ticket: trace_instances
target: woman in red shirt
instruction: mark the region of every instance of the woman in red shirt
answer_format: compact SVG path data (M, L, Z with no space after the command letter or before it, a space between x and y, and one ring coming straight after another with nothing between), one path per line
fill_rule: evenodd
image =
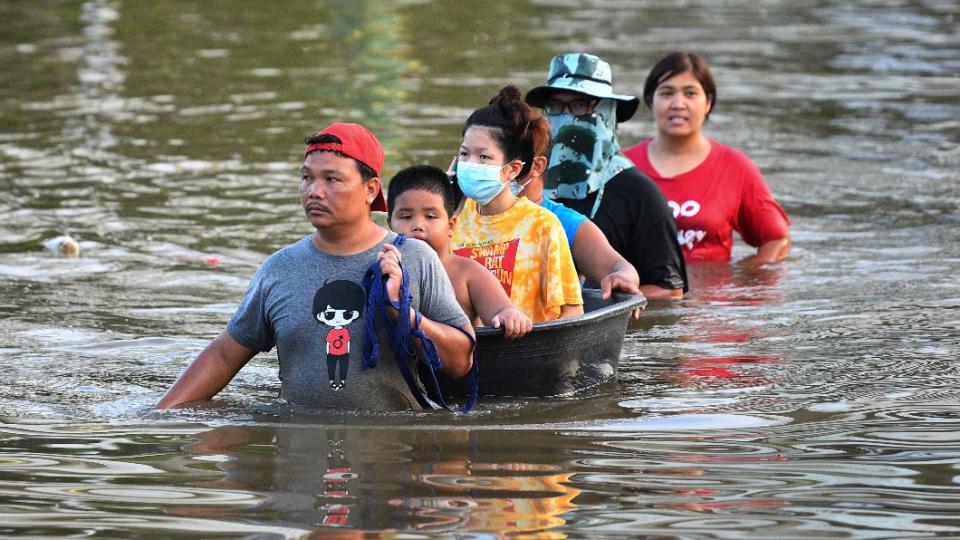
M745 154L702 135L702 127L716 103L716 87L708 67L700 56L687 52L674 52L659 61L650 72L644 86L643 99L653 115L658 131L656 136L628 149L624 152L642 171L653 179L667 199L677 223L677 234L686 260L728 260L731 256L733 230L758 251L745 262L759 264L777 262L785 258L790 251L789 219L772 195L758 168Z

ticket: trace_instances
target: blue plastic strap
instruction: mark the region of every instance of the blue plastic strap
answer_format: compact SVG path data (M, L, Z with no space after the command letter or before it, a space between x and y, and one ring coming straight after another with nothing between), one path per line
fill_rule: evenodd
M401 374L414 397L423 408L435 410L442 408L449 409L443 398L435 372L443 367L434 343L419 328L422 315L418 310L414 310L415 324L411 329L409 315L411 307L412 296L409 290L409 275L406 269L401 266L402 279L399 294L400 302L389 301L379 261L375 261L366 272L363 283L367 294L367 304L365 310L365 330L363 364L369 368L375 368L379 354L379 341L376 335L375 319L378 311L388 332L394 356ZM418 357L412 338L416 338L420 340L424 358L428 365L432 388L439 404L427 397L420 387L407 362L408 359ZM471 370L471 395L467 404L458 412L465 413L474 407L477 401L479 384L476 347L474 338L468 334L473 344L473 364ZM388 304L398 311L399 315L396 322L392 320L387 311ZM394 240L394 245L401 246L406 237L401 234Z
M434 393L442 404L449 409L443 401L442 394L435 372L443 367L433 344L419 328L419 324L421 317L420 313L416 312L416 326L413 331L413 335L421 339L425 354L428 359L436 359L436 362L429 371L431 378L431 382ZM453 327L462 332L470 339L471 343L473 360L470 372L471 380L471 391L469 399L466 405L457 412L464 413L469 412L476 404L478 400L479 386L478 356L475 338L470 334L461 328ZM430 349L434 349L432 358L427 352L428 343Z

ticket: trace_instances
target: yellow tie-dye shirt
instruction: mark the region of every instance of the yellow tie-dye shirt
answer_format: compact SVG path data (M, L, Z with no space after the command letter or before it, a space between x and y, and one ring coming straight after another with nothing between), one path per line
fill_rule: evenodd
M478 261L491 271L501 284L515 306L535 322L557 319L564 304L579 305L583 303L577 274L563 228L556 216L525 198L520 198L510 209L498 215L488 216L479 215L475 201L468 199L458 219L450 247L452 252Z

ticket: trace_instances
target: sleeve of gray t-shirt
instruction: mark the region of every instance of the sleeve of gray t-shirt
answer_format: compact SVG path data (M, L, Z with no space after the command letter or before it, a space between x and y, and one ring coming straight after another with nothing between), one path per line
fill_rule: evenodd
M255 351L264 352L271 350L275 345L275 333L269 321L265 300L267 284L266 279L269 274L270 258L256 272L250 283L243 299L227 326L228 333L240 344Z

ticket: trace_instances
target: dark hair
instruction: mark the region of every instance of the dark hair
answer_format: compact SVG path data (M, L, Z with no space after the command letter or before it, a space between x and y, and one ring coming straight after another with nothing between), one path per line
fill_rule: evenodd
M442 169L429 165L414 165L401 170L394 175L388 185L387 196L388 216L392 217L395 206L396 200L401 194L411 190L421 190L441 196L444 208L448 217L452 217L456 209L456 203L450 179Z
M363 287L349 280L336 280L325 283L315 294L313 305L313 314L315 318L330 306L334 309L356 311L363 313L366 301Z
M657 87L666 80L678 74L689 72L700 82L706 95L710 108L706 115L707 119L711 111L715 108L717 96L715 83L709 68L704 59L695 53L683 51L675 51L662 59L652 68L645 82L643 93L643 99L648 108L652 108L653 97Z
M476 110L468 118L464 126L463 135L471 127L486 127L508 160L520 159L524 164L517 178L523 178L529 173L535 153L535 137L545 135L548 139L550 135L549 122L522 100L521 93L518 87L511 84L502 88L498 94L491 99L488 106Z
M337 150L315 150L306 155L321 151L329 151L341 157L352 159L356 164L361 177L362 181L366 182L378 176L374 170L365 164ZM314 135L305 139L305 145L320 144L342 144L342 140L338 137L328 133Z

